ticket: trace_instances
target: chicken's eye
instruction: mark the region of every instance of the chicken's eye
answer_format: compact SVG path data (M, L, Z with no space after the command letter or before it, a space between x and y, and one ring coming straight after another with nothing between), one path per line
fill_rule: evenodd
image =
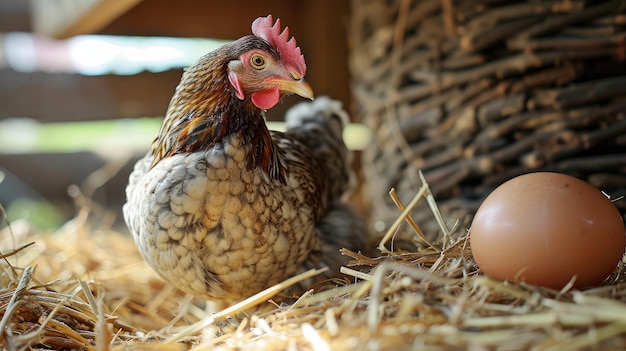
M250 63L252 67L258 70L265 68L267 64L265 59L262 55L258 54L253 54L250 59Z

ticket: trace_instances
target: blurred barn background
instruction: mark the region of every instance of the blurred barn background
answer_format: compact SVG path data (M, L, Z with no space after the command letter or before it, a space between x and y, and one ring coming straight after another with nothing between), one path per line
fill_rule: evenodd
M124 198L124 189L133 161L145 152L155 134L184 67L226 40L233 40L250 33L250 23L257 17L271 13L289 26L306 56L309 72L317 72L306 77L318 95L329 95L350 105L346 31L349 19L348 2L327 0L298 2L278 0L256 2L242 1L94 0L0 0L0 179L0 203L6 207L11 219L28 218L46 227L55 227L75 214L75 198L80 191L117 215ZM269 112L268 121L281 121L287 108L301 100L293 96Z
M270 12L283 20L297 38L309 65L308 77L317 95L330 95L351 109L354 121L364 123L371 131L372 140L357 153L357 164L364 186L354 199L377 232L385 230L399 213L387 194L393 186L406 204L420 186L418 172L423 171L450 227L457 221L465 229L478 204L494 187L513 176L533 170L561 171L584 179L616 198L626 195L626 1L541 0L529 1L482 0L413 0L293 1L111 0L0 0L0 89L0 203L7 207L12 219L50 213L42 225L60 224L74 214L74 201L81 193L118 215L131 162L147 149L184 67L222 40L232 40L249 33L252 19ZM418 208L414 214L417 221L435 236L437 228L428 209ZM268 121L281 121L285 110L300 99L292 98L270 112ZM369 140L366 132L355 136L356 144ZM163 37L192 38L188 41L167 41ZM626 214L625 199L615 203ZM106 70L95 64L109 61Z

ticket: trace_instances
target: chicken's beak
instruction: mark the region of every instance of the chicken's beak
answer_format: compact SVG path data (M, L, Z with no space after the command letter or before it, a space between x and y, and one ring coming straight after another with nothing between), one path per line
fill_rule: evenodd
M312 100L314 99L314 93L310 84L303 79L296 80L289 78L281 78L272 79L272 82L278 84L280 91L284 91L294 93L302 97Z

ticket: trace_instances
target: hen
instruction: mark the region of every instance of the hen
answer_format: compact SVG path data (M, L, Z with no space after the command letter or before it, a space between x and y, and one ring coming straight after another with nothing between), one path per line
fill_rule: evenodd
M252 25L253 35L245 36L206 55L185 71L168 108L163 124L147 155L137 162L126 187L127 202L123 207L124 218L143 257L162 277L189 294L214 301L223 306L242 300L305 269L328 265L333 276L344 261L339 252L340 247L359 249L364 244L363 226L351 209L339 200L349 184L348 152L342 140L342 130L348 116L338 102L323 98L292 108L287 115L287 132L268 131L263 113L291 93L313 100L313 90L303 79L307 69L304 58L293 37L289 39L288 27L280 33L280 19L274 24L271 16L255 19Z

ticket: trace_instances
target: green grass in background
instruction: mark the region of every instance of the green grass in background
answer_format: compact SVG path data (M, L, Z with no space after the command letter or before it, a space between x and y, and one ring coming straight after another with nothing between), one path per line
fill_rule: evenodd
M0 153L64 152L83 151L87 150L98 151L115 150L121 152L134 152L140 150L147 150L150 144L158 132L162 121L162 117L149 118L145 118L76 122L40 123L30 119L18 118L5 120L0 122ZM371 137L369 129L361 124L350 124L344 132L344 138L348 147L354 150L361 150L366 146ZM268 122L268 128L276 130L284 130L284 122Z
M11 119L0 122L0 152L10 153L29 152L67 152L83 150L95 150L108 146L135 149L140 147L146 149L158 131L162 120L161 118L138 118L131 119L79 122L41 123L28 119Z

